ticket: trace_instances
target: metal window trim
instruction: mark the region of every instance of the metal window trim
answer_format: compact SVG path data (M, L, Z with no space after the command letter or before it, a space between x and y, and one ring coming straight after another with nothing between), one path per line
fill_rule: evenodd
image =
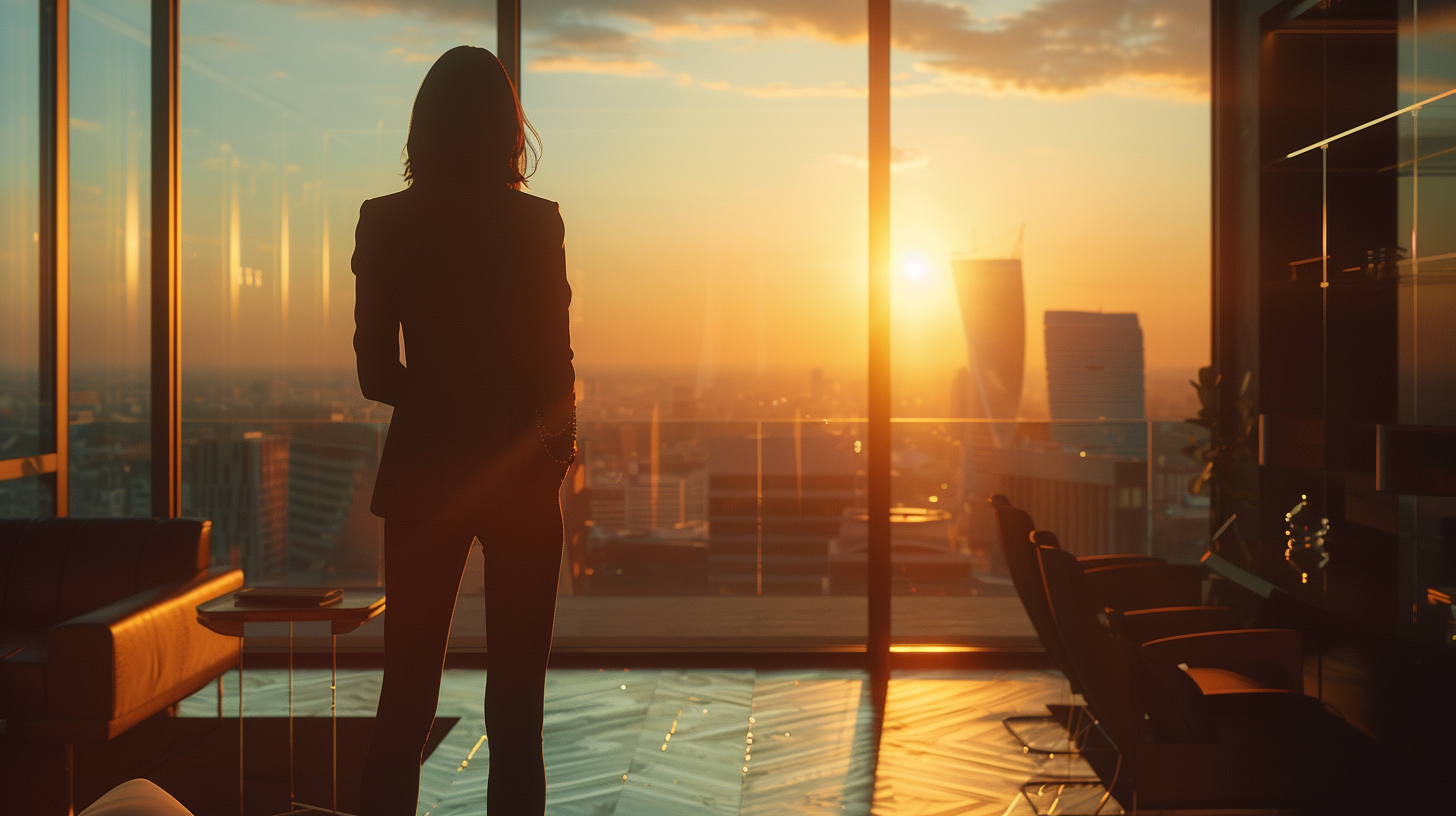
M497 42L497 56L505 69L512 85L520 97L521 45L521 0L496 0Z
M151 230L150 311L151 514L158 518L181 516L180 297L179 266L180 251L179 174L179 32L180 0L151 0Z
M40 153L39 182L39 308L41 320L40 383L41 398L49 401L48 423L52 446L47 455L53 457L53 504L55 516L68 515L69 481L69 121L69 0L40 0L39 7Z
M871 692L877 712L883 712L891 663L891 451L892 447L891 346L891 110L890 106L891 0L867 0L867 52L868 260L868 345L867 510L868 520L866 569L867 591L866 656L871 677Z
M34 456L14 458L0 461L0 481L4 481L36 475L56 474L59 467L57 453L47 453Z

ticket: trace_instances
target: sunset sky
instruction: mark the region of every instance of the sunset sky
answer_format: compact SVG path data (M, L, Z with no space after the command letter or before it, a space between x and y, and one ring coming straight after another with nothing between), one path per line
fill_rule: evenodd
M862 374L865 357L865 56L863 3L822 0L626 0L587 2L525 0L523 103L545 142L545 156L530 190L560 202L567 224L576 349L582 368L625 366L827 369ZM954 254L1003 255L1024 224L1029 381L1041 376L1041 313L1048 309L1135 311L1142 317L1148 367L1197 367L1208 357L1208 135L1206 6L1184 0L1049 0L1040 3L909 0L895 3L893 213L896 365L904 380L945 378L966 359L948 259ZM350 363L352 229L360 200L401 189L399 160L413 94L433 58L458 43L494 46L493 4L472 0L183 0L184 339L190 364L255 368ZM98 208L96 234L122 234L115 245L76 255L103 286L125 289L125 109L82 117L82 136L111 144L99 194L117 205ZM95 82L128 47L144 56L145 4L137 0L76 0L74 15L111 44L74 53L73 83ZM77 355L109 356L144 334L123 327L106 341L77 337ZM145 87L136 98L145 125Z

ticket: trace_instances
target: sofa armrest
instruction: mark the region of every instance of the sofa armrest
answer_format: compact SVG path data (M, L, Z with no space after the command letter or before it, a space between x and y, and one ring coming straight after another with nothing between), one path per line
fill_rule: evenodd
M1182 606L1128 611L1121 616L1119 634L1138 644L1175 636L1238 629L1240 625L1237 615L1231 608L1220 606Z
M1258 671L1259 665L1277 667L1283 676L1279 687L1296 692L1303 692L1303 664L1302 639L1299 632L1286 629L1243 629L1166 637L1141 644L1143 656L1169 664L1183 664L1191 668L1218 668L1258 677L1269 673Z
M243 571L219 566L190 580L151 589L59 624L50 631L48 641L45 717L64 720L114 720L150 705L157 711L178 700L157 701L159 697L189 692L179 685L194 684L236 660L237 640L211 632L196 621L196 605L243 586Z

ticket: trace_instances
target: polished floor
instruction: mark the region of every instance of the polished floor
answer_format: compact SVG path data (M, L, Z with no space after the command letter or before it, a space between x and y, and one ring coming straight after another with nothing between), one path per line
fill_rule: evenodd
M558 600L552 647L558 651L619 649L655 650L676 648L789 650L864 645L867 608L864 596L560 596ZM972 644L982 646L1036 645L1036 634L1015 594L984 594L959 596L894 596L891 607L891 630L897 643ZM458 599L451 630L451 649L478 650L485 648L484 599L468 578ZM337 640L340 651L378 652L382 647L386 612L378 618ZM247 648L275 653L287 648L286 624L249 625ZM298 650L328 651L327 629L302 623L296 629Z
M897 672L890 685L882 744L875 758L870 731L871 711L862 673L850 671L652 670L553 670L548 676L545 734L550 816L761 814L883 814L887 816L1026 816L1038 811L1021 793L1022 784L1033 779L1087 777L1091 773L1079 760L1026 755L999 722L1005 715L1045 713L1044 704L1070 702L1066 682L1054 671ZM420 815L482 814L489 751L481 713L484 671L452 670L445 674L438 714L461 718L424 765ZM245 672L244 716L279 716L287 712L287 675L281 670ZM379 671L340 671L338 687L340 716L371 716L379 690ZM300 670L294 676L295 716L329 716L328 671ZM182 703L182 716L217 716L217 692L210 687ZM228 716L237 716L237 673L225 676L223 707ZM1080 809L1067 797L1097 793L1070 790L1055 812ZM1120 813L1115 802L1107 802L1102 814Z

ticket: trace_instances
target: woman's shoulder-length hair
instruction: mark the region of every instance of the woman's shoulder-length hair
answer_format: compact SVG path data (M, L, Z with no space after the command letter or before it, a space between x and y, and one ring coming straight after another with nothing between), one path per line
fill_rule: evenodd
M539 136L523 114L514 88L500 61L489 50L471 46L457 46L439 57L423 80L413 106L406 147L404 178L412 185L430 186L465 182L489 186L502 185L519 190L534 171L540 153Z

